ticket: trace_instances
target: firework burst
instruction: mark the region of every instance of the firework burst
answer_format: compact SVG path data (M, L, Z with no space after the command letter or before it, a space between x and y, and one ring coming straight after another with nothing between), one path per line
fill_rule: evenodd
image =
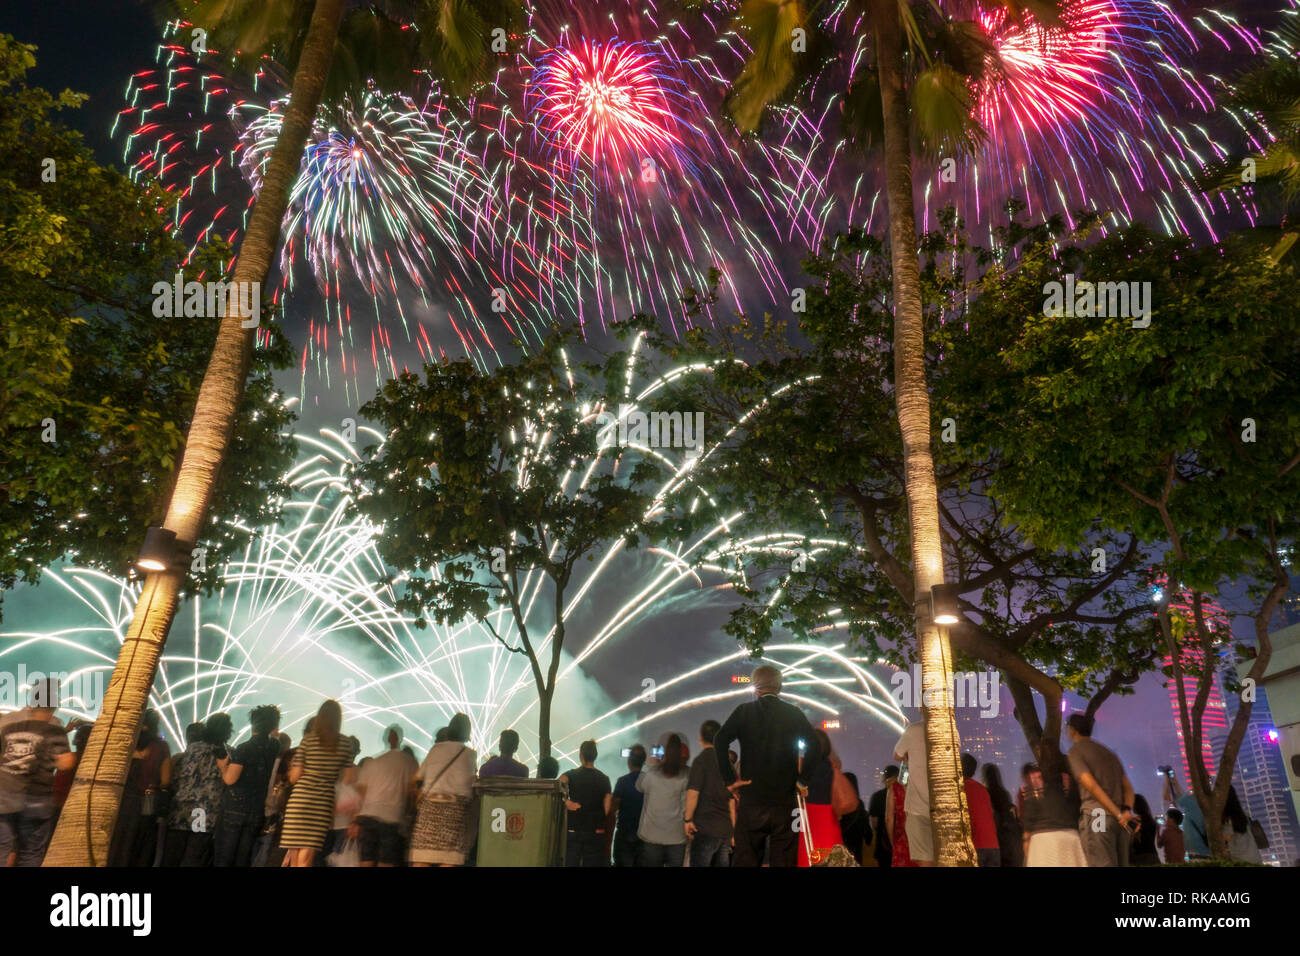
M1230 16L1207 10L1186 20L1160 0L1071 0L1062 7L1062 26L1046 28L1028 15L1015 23L1004 10L979 8L975 15L995 48L984 79L973 89L976 117L989 135L958 186L927 185L935 204L956 200L978 222L1013 194L1025 199L1034 214L1060 213L1068 217L1084 207L1102 213L1109 224L1125 224L1140 218L1154 219L1166 233L1186 233L1197 228L1216 238L1215 215L1225 213L1251 214L1225 196L1215 199L1198 190L1194 183L1202 163L1225 152L1217 137L1227 134L1216 114L1216 100L1225 87L1220 79L1195 65L1208 46L1245 56L1258 50L1259 39ZM962 4L945 5L956 13L967 10Z
M531 93L537 99L538 133L552 149L588 159L593 166L672 155L683 146L675 128L678 122L669 99L684 99L682 93L668 94L673 79L658 71L659 62L654 53L641 46L613 41L605 44L581 42L574 48L557 49L543 57L533 78Z

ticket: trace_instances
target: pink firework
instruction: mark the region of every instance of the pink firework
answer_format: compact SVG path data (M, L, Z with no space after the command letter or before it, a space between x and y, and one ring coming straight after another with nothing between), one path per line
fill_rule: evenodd
M638 44L594 43L583 40L577 47L556 49L544 57L533 77L530 94L535 99L541 135L557 151L588 158L593 165L605 165L630 158L637 162L676 154L682 146L665 81L654 53Z
M985 129L998 129L1008 120L1021 130L1073 123L1097 114L1097 108L1110 97L1110 75L1131 41L1119 28L1124 25L1122 13L1113 0L1075 0L1062 6L1064 28L1047 29L1027 16L1022 24L1012 23L1002 8L982 9L978 17L996 46L998 67L980 90L977 109Z

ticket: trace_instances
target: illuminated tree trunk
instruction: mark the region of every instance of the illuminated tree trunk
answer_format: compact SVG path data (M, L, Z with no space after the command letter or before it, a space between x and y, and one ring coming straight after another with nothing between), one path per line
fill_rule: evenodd
M884 157L889 221L895 327L894 337L896 405L904 449L905 487L908 501L915 596L915 619L922 678L930 804L937 864L948 866L974 866L975 856L960 767L960 752L952 699L952 656L948 635L932 621L928 594L944 577L936 483L931 445L931 417L925 365L923 315L916 240L908 110L904 80L900 26L896 0L879 0L875 5L875 32L884 126Z
M241 283L264 283L278 248L280 226L330 67L345 0L317 0L294 76L290 101L245 233L239 245L227 307L199 393L184 452L164 524L182 542L196 542L201 534L215 485L233 431L257 330L242 327L238 291ZM135 741L184 580L183 567L148 575L92 732L45 860L45 866L101 866L105 864Z

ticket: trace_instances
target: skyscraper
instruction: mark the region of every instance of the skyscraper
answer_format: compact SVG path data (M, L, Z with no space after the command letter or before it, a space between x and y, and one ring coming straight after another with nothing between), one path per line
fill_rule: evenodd
M1228 731L1229 719L1218 671L1220 649L1231 645L1231 622L1223 608L1209 599L1202 599L1202 615L1208 629L1216 637L1216 647L1212 652L1217 659L1210 664L1208 699L1202 716L1201 752L1209 777L1213 779ZM1206 668L1205 651L1195 641L1194 609L1189 596L1183 593L1173 592L1168 594L1169 616L1186 631L1189 640L1181 645L1178 660L1184 675L1183 685L1189 713L1199 690L1201 677ZM1190 764L1181 719L1177 682L1171 676L1167 684L1174 727L1181 751L1182 761L1180 783L1190 787ZM1174 658L1167 654L1162 661L1168 673L1172 673ZM1161 577L1155 583L1157 594L1162 594L1168 585Z
M1277 731L1272 725L1272 716L1265 694L1261 692L1252 709L1250 719L1238 758L1234 780L1246 812L1263 826L1271 846L1260 852L1264 862L1280 866L1290 866L1300 859L1300 824L1297 820L1278 743Z

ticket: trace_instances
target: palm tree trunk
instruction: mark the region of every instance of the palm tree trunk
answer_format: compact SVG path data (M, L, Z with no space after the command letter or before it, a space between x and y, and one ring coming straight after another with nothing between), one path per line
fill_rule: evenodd
M264 283L279 244L280 226L333 57L345 0L317 0L296 70L284 121L237 255L227 307L199 393L180 468L164 524L182 542L197 542L202 532L213 491L236 420L255 339L255 328L243 328L238 289L245 283ZM148 575L93 730L45 860L45 866L104 866L136 738L184 581L183 567Z
M952 653L947 633L933 622L928 598L931 588L944 580L936 481L931 446L931 417L925 365L923 315L916 240L913 187L910 163L910 125L904 80L901 33L896 0L876 0L874 23L884 125L883 140L889 222L895 325L894 340L896 405L904 449L905 487L908 500L915 597L914 610L922 677L930 803L937 864L948 866L974 866L975 856L961 773L959 744L952 699Z

